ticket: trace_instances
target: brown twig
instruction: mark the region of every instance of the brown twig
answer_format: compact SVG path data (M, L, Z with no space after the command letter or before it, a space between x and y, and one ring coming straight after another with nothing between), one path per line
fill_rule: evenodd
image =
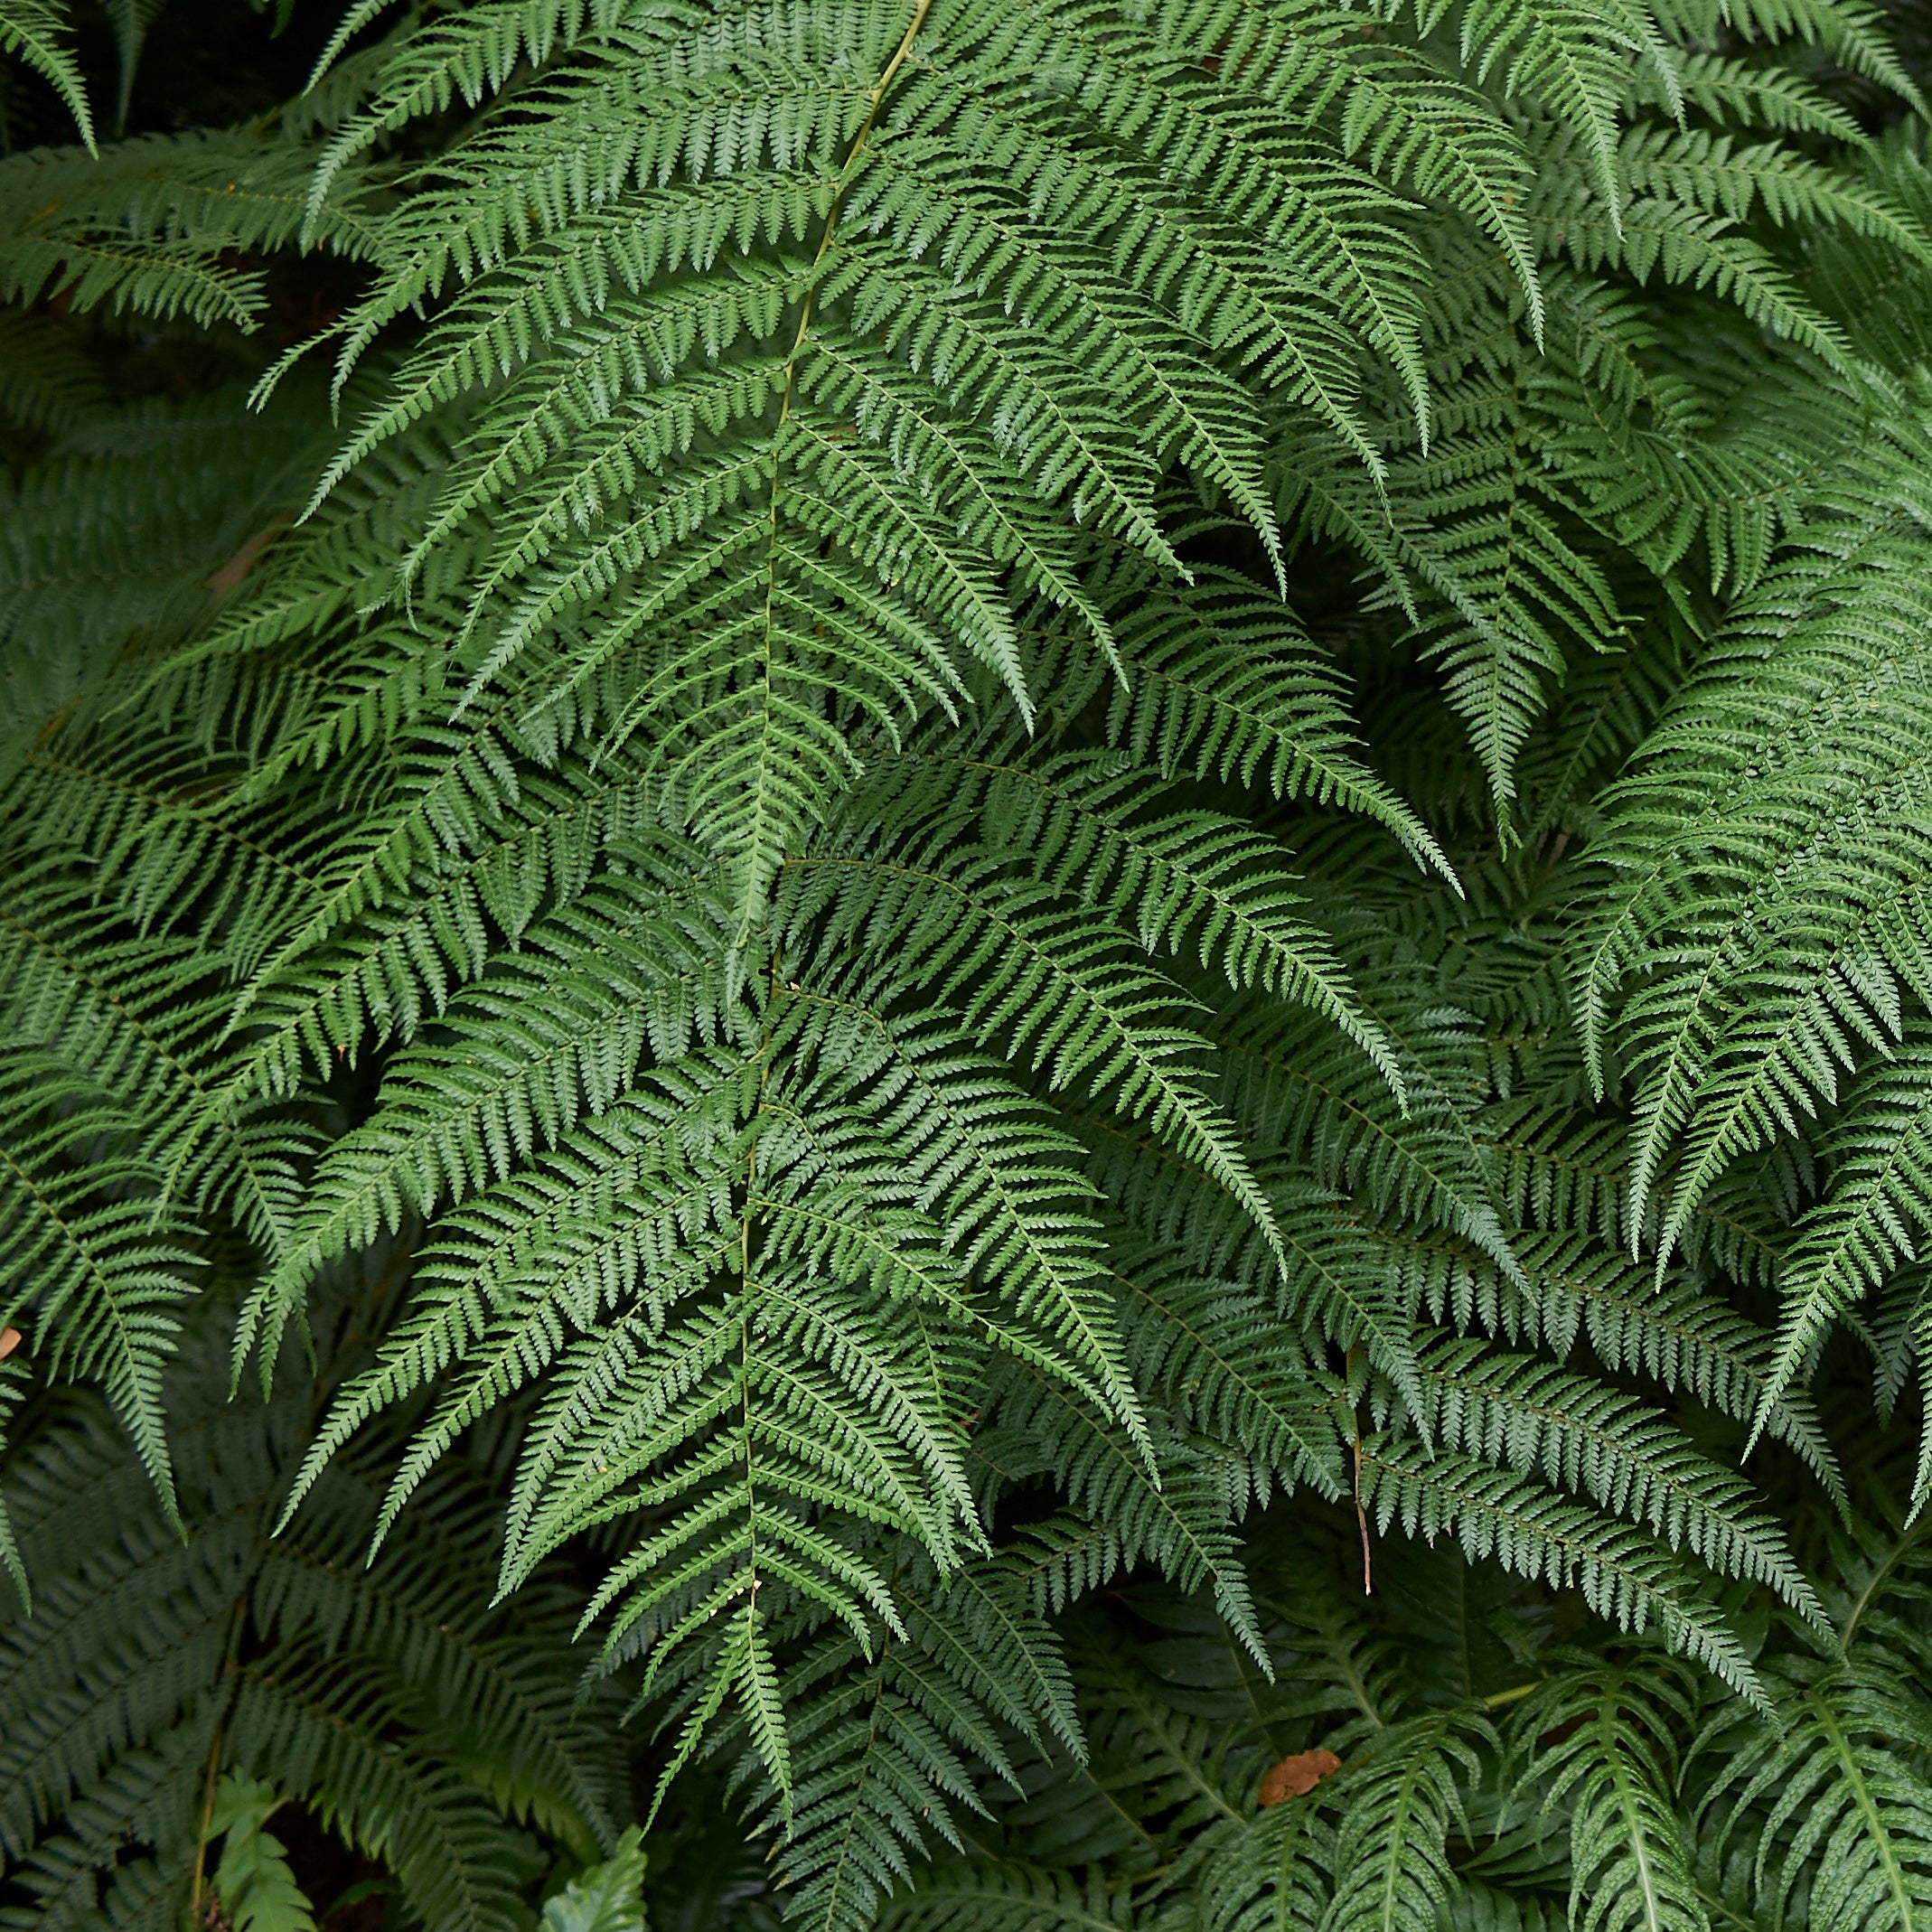
M1357 1423L1353 1447L1353 1500L1361 1541L1363 1565L1363 1584L1365 1596L1372 1595L1372 1562L1370 1533L1361 1498L1362 1445Z

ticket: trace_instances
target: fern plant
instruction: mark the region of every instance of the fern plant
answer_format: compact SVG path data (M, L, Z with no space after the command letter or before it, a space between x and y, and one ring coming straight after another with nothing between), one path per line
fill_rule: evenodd
M614 1847L630 1799L607 1696L578 1703L569 1589L554 1578L493 1613L483 1587L493 1534L488 1452L437 1499L437 1533L365 1571L357 1560L377 1493L343 1461L295 1537L267 1535L292 1448L314 1411L311 1377L291 1374L265 1404L229 1405L220 1296L190 1323L163 1389L178 1520L164 1518L134 1448L90 1396L33 1411L9 1470L16 1564L34 1583L0 1632L11 1712L0 1773L14 1925L43 1927L179 1922L312 1928L335 1899L305 1898L271 1824L292 1815L382 1870L362 1893L394 1897L419 1923L526 1924L521 1893L558 1861L586 1864ZM397 1291L396 1269L334 1284L316 1304L320 1371L325 1378Z
M652 1817L680 1776L711 1777L773 1848L776 1890L825 1929L985 1915L990 1923L1907 1927L1924 1903L1911 1620L1838 1606L1840 1580L1875 1563L1872 1467L1820 1419L1848 1348L1876 1362L1871 1408L1920 1413L1931 208L1915 66L1857 0L493 0L401 16L356 6L321 47L309 85L229 127L98 143L84 66L47 14L7 11L0 39L80 115L80 145L0 158L7 508L0 1388L27 1721L3 1792L18 1911L297 1911L277 1802L388 1867L397 1924L520 1923L539 1868L504 1822L526 1817L582 1861L616 1849L629 1720ZM1512 1680L1413 1681L1423 1636L1267 1580L1340 1524L1361 1589L1418 1570L1492 1603ZM1121 1602L1164 1604L1225 1657L1197 1709L1173 1707L1120 1652ZM578 1763L560 1715L573 1640L595 1628ZM1325 1752L1336 1774L1256 1813L1269 1774ZM74 1472L111 1459L117 1544ZM96 1655L128 1563L133 1647Z
M1316 1520L1270 1531L1252 1551L1273 1672L1266 1676L1203 1601L1143 1586L1083 1617L1071 1655L1094 1748L1084 1766L1044 1752L994 1787L968 1857L933 1870L886 1909L880 1923L910 1927L1673 1927L1910 1924L1927 1883L1922 1551L1893 1520L1862 1520L1831 1548L1829 1633L1755 1619L1754 1646L1775 1694L1775 1717L1758 1716L1648 1644L1634 1645L1500 1573L1467 1571L1449 1552L1402 1544L1386 1552L1374 1599L1360 1600L1346 1539Z

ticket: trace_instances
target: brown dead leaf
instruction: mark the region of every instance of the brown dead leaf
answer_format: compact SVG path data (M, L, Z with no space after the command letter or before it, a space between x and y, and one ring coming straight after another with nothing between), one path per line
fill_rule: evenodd
M22 1332L11 1326L0 1329L0 1360L4 1360L18 1347L23 1339Z
M1287 1756L1271 1768L1264 1778L1259 1798L1260 1806L1268 1807L1312 1791L1319 1782L1340 1769L1342 1760L1332 1751L1318 1748Z

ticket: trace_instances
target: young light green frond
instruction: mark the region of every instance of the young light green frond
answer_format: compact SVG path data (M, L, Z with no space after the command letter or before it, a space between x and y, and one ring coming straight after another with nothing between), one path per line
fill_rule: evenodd
M240 1932L317 1932L314 1915L287 1861L286 1845L264 1828L283 1800L271 1784L230 1773L216 1783L209 1809L208 1834L222 1838L221 1854L211 1882L220 1905Z
M611 1858L589 1869L545 1902L540 1932L646 1932L642 1890L646 1866L641 1828L634 1825L625 1832Z

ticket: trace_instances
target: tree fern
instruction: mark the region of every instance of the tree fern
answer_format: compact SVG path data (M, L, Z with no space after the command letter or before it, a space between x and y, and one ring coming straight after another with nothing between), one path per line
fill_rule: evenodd
M772 1852L742 1920L1226 1930L1907 1923L1922 1907L1924 1602L1887 1494L1924 1496L1924 1016L1927 299L1932 273L1918 52L1853 0L1497 0L1369 11L1260 0L494 1L314 24L307 92L74 149L40 95L0 164L5 833L0 836L0 1379L8 1431L0 1561L33 1602L0 1634L23 1715L0 1754L1 1909L23 1923L328 1922L309 1877L338 1853L381 1870L398 1925L630 1927L643 1886L738 1827ZM137 124L145 6L114 9L118 66L15 5L0 44L67 97Z
M1646 1673L1638 1683L1608 1672L1592 1682L1587 1663L1581 1674L1534 1694L1521 1704L1515 1723L1531 1756L1523 1774L1539 1787L1543 1812L1560 1806L1571 1815L1571 1919L1589 1927L1703 1927L1710 1920L1695 1892L1681 1830L1671 1803L1677 1777L1675 1738L1692 1714L1681 1685L1665 1672Z

